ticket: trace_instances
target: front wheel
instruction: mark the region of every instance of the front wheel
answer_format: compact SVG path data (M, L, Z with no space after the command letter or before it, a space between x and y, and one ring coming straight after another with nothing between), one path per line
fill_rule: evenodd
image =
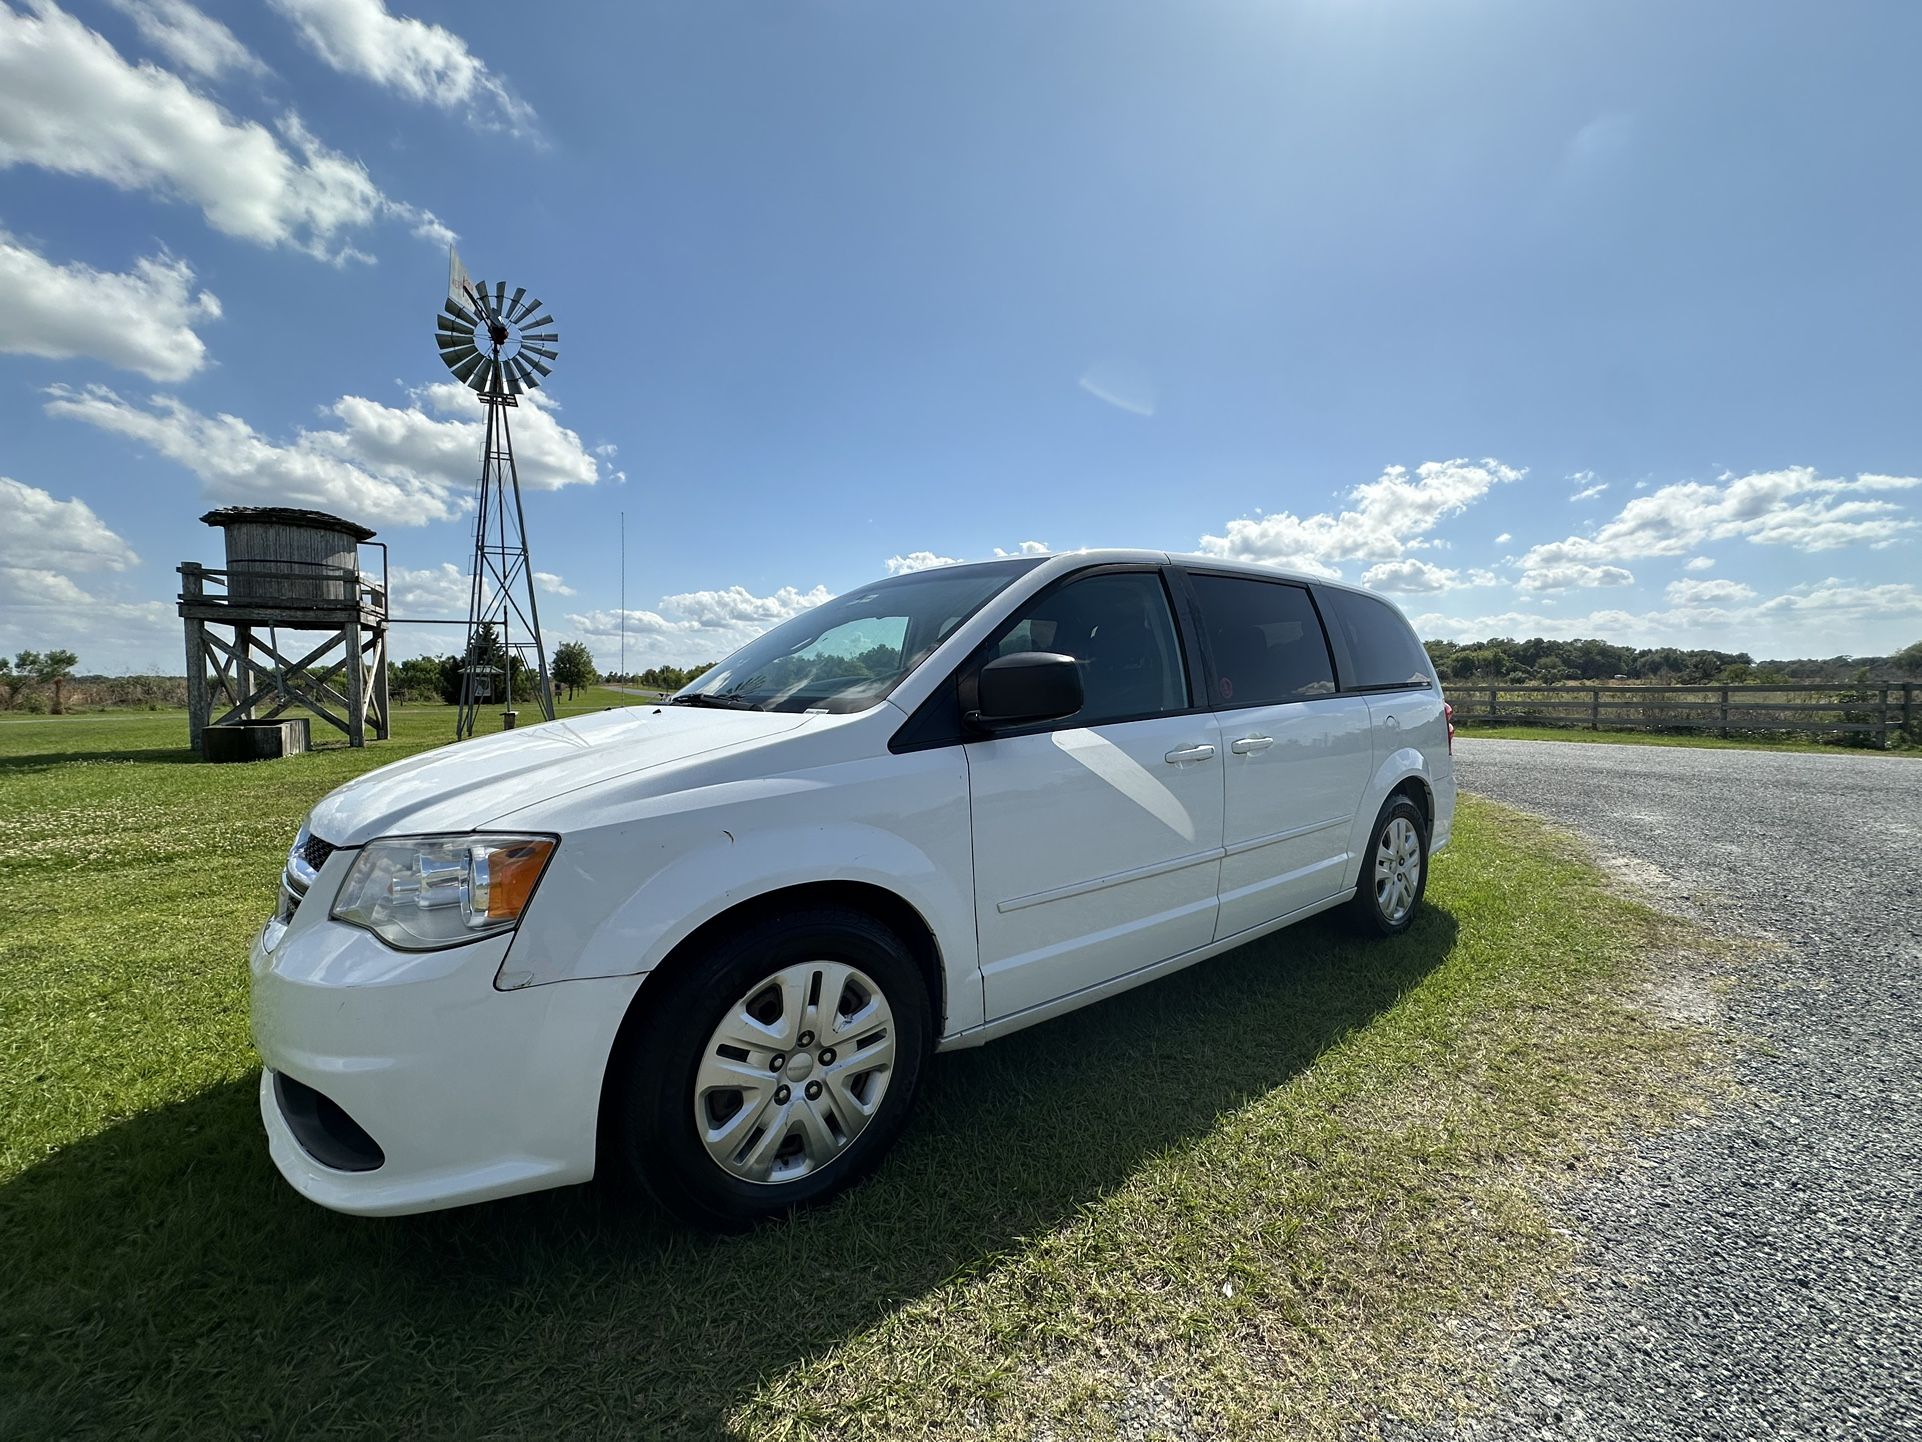
M1399 935L1411 925L1425 892L1428 863L1428 837L1425 817L1418 806L1404 794L1397 794L1385 805L1377 818L1358 878L1356 895L1349 905L1351 917L1363 932L1383 936Z
M903 1126L918 1082L931 1028L929 997L914 960L893 932L858 912L824 908L771 917L725 939L656 991L644 986L636 1005L649 1008L613 1063L602 1156L617 1180L640 1182L668 1209L696 1225L728 1230L833 1196L869 1172Z

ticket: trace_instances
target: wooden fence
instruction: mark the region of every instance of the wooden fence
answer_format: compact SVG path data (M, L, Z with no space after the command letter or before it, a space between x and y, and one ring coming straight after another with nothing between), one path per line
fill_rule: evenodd
M1862 737L1885 748L1892 732L1918 725L1918 683L1653 686L1648 685L1526 686L1457 682L1444 685L1458 723L1562 726L1597 730L1622 728L1714 733L1722 736L1758 732L1801 732Z

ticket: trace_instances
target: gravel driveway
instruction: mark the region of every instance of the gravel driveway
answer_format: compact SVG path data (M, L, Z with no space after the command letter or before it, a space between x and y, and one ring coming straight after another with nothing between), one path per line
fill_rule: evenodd
M1567 825L1659 889L1662 904L1728 935L1770 935L1786 945L1756 948L1726 1009L1727 1025L1761 1040L1740 1062L1740 1080L1755 1093L1707 1120L1654 1140L1619 1175L1577 1197L1577 1224L1589 1243L1576 1306L1507 1344L1505 1391L1495 1413L1430 1434L1487 1438L1922 1438L1922 850L1922 758L1459 739L1456 747L1462 787Z

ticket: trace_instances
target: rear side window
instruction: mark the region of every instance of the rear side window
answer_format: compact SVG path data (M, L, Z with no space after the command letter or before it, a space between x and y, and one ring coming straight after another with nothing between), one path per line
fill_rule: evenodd
M1319 594L1347 648L1354 675L1345 678L1345 685L1355 688L1427 687L1430 683L1427 656L1405 619L1387 603L1366 594L1327 589Z
M1334 693L1334 671L1322 625L1306 588L1285 583L1197 574L1191 578L1200 607L1202 624L1214 659L1214 704L1223 708L1300 701Z

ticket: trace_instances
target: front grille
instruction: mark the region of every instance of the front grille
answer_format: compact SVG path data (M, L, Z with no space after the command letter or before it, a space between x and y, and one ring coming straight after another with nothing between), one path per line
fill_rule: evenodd
M309 833L303 832L303 838L297 840L292 855L299 858L313 872L318 872L332 853L337 849L335 845Z
M283 926L288 923L325 862L338 847L314 835L303 825L290 850L284 871L276 918Z

